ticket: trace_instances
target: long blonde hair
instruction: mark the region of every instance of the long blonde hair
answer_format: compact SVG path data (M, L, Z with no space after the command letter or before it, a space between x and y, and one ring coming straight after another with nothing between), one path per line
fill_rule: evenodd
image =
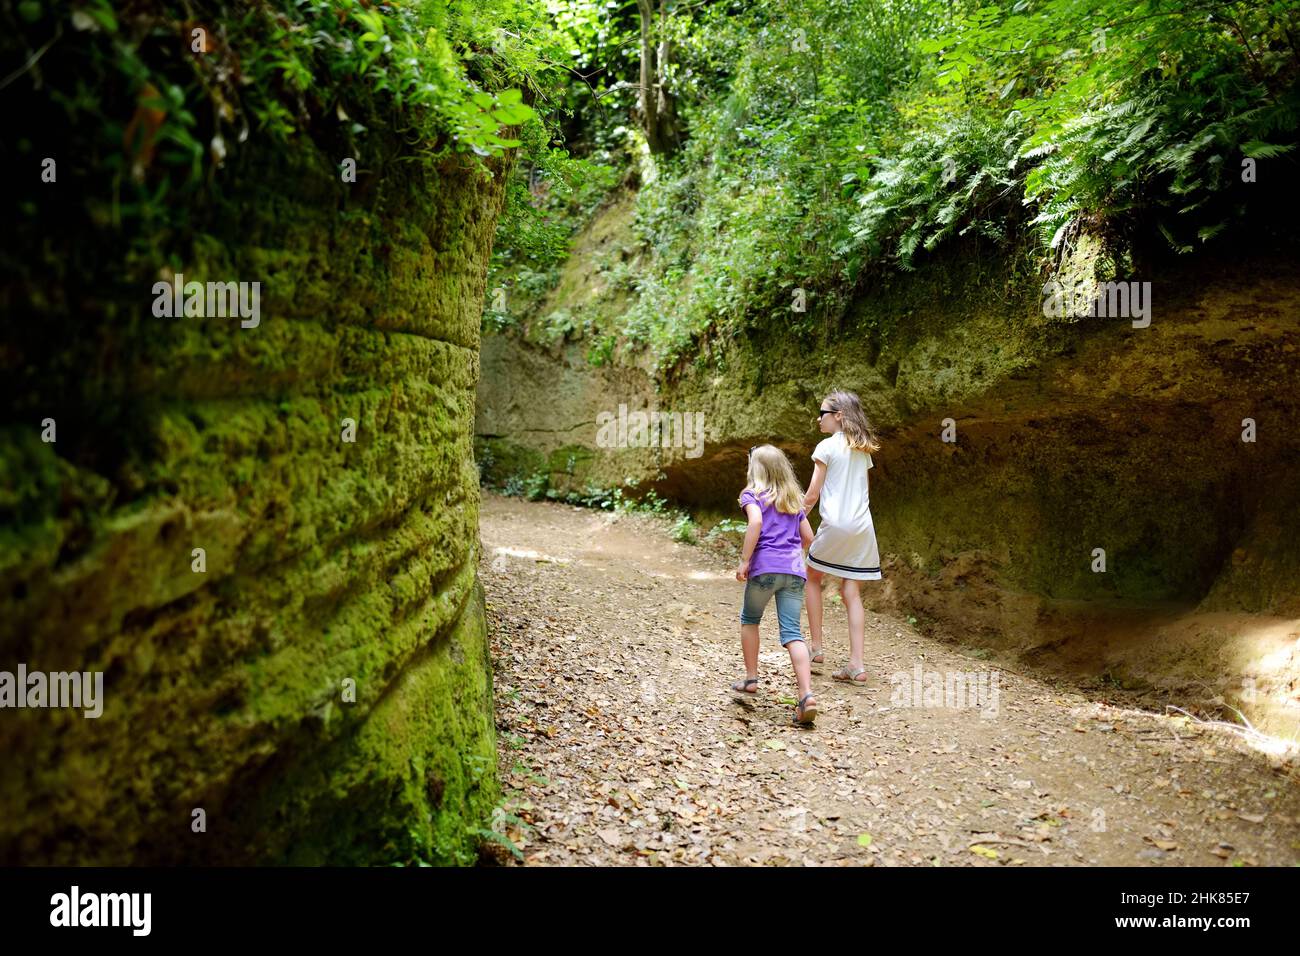
M797 514L803 510L803 491L797 480L792 467L784 452L772 445L768 444L752 449L749 458L746 491L751 492L764 501L772 504L776 511L787 514Z
M880 444L865 414L859 397L853 392L841 390L834 390L824 400L832 411L842 413L841 427L850 448L870 453L878 452Z

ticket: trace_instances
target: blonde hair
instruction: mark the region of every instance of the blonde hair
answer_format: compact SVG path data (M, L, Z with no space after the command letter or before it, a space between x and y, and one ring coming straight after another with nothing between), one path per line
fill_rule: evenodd
M850 448L870 453L878 452L880 444L865 414L859 397L853 392L841 390L834 390L824 399L829 408L836 412L842 413L841 427Z
M803 510L803 491L797 480L792 467L784 452L772 445L768 444L752 449L749 458L746 491L752 492L763 501L772 504L776 511L787 514L797 514Z

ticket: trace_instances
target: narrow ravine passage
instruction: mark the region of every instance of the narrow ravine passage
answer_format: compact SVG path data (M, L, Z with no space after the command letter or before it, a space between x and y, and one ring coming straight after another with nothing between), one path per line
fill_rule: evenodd
M828 661L813 678L822 713L812 731L790 725L793 681L769 611L762 624L761 693L738 703L727 688L741 668L737 628L740 587L723 555L672 541L662 520L635 514L615 514L484 494L481 571L488 601L501 772L508 816L501 826L528 864L717 865L1293 865L1300 861L1300 798L1295 765L1248 746L1238 735L1187 720L1118 706L962 654L889 616L868 611L866 662L873 679L861 690L829 678L848 650L842 609L828 605ZM998 676L984 708L949 709L895 705L891 675L919 666L926 673Z

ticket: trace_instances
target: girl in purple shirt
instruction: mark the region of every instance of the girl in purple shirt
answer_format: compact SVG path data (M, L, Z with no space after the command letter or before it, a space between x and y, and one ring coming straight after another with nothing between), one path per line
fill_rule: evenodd
M748 482L738 501L749 519L736 578L746 583L740 619L741 642L747 677L732 684L733 691L756 694L758 679L759 624L768 601L775 597L781 645L789 652L800 695L793 719L798 723L812 723L818 710L811 689L809 654L800 627L800 611L803 602L805 579L803 547L814 538L802 504L803 494L786 454L770 444L751 449L748 467Z

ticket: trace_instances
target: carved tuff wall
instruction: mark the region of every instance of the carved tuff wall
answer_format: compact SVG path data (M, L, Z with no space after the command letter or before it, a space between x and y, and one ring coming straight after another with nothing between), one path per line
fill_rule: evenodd
M336 163L305 144L292 150L246 148L222 176L224 196L196 225L182 253L161 261L135 253L107 222L44 221L6 242L0 288L4 424L0 436L0 670L99 671L104 675L103 715L94 720L66 708L0 711L0 863L248 862L342 863L470 860L497 795L490 667L476 566L478 489L471 442L485 267L502 198L503 164L484 169L457 158L426 172L377 145L356 184L340 183ZM236 317L155 317L153 283L178 271L189 280L260 282L260 322L245 329ZM78 189L70 172L57 188Z

